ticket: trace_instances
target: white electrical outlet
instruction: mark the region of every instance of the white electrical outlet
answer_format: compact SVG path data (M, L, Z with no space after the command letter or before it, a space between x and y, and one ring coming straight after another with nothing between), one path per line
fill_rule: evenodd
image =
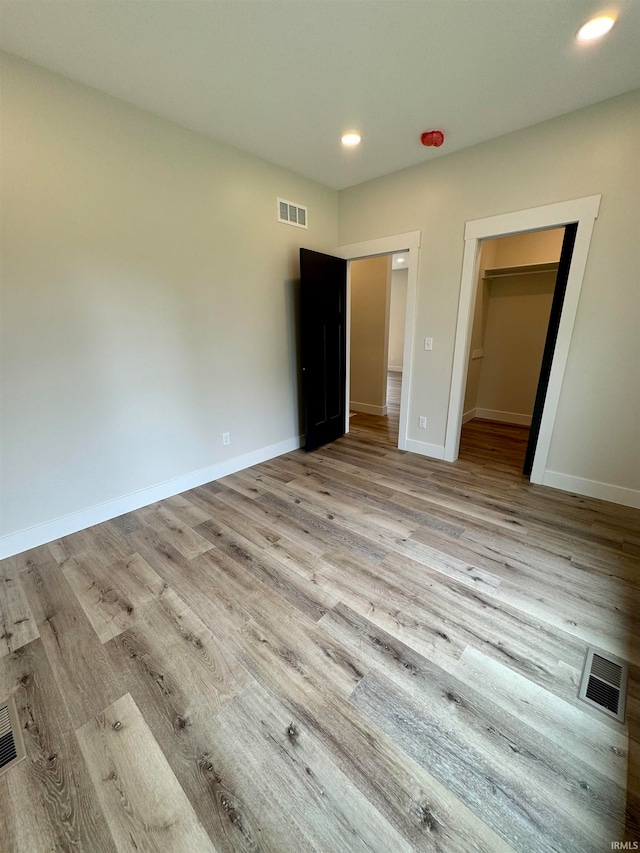
M431 337L425 337L424 342L424 349L427 351L432 351L433 347L433 338Z
M419 419L419 428L426 428L427 424L427 418L424 416L420 416Z
M222 435L223 445L230 445L230 433L225 431Z

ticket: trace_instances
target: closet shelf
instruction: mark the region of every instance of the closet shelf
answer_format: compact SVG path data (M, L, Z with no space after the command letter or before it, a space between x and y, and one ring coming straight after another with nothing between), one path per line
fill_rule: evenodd
M492 279L502 277L518 275L541 274L543 273L556 272L559 266L558 262L551 262L508 267L504 267L485 270L483 277L485 279Z

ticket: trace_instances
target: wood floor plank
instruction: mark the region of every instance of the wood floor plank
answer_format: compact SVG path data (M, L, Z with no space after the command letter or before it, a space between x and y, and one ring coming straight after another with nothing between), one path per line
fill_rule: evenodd
M342 572L344 560L338 552L327 552L326 562L334 567L330 574L324 566L318 570L318 579L331 578L334 585L340 583L343 590L343 599L356 611L450 671L467 645L473 645L548 689L563 690L563 697L574 688L558 681L558 664L564 661L578 671L584 661L585 645L569 635L504 605L494 603L489 597L404 558L393 556L374 568L354 558L347 562L348 572Z
M472 562L461 560L452 554L434 547L429 543L416 538L415 534L407 540L394 543L393 550L398 554L408 557L413 561L429 567L472 588L483 590L488 593L493 592L502 582L500 576L477 566Z
M265 493L271 493L291 499L295 502L298 498L308 508L312 506L321 513L323 509L328 513L342 520L353 516L355 520L364 521L368 528L367 533L371 535L371 529L381 529L392 536L409 537L424 519L410 518L408 513L395 512L393 505L379 506L382 501L355 502L353 490L334 482L315 476L307 476L283 484L275 481L265 489ZM265 481L262 476L259 481Z
M38 547L4 559L0 561L0 578L12 578L26 571L30 568L45 564L51 557L51 552L48 545L38 546Z
M518 846L532 853L545 853L550 849L579 853L601 851L610 840L621 837L624 830L624 796L618 787L577 760L569 764L554 745L534 736L525 726L511 727L507 716L496 713L495 706L487 708L478 694L459 689L459 683L444 676L405 683L406 691L382 674L370 672L354 692L351 702L398 742L417 761L431 772L506 839L518 839Z
M130 535L137 550L163 579L171 586L216 636L225 636L250 619L242 601L230 595L224 586L216 586L207 567L206 557L211 551L205 551L197 560L189 561L166 541L154 530L144 530Z
M261 523L255 519L250 519L228 502L228 489L216 495L209 496L208 501L213 516L206 520L194 529L207 531L203 536L213 542L212 535L222 536L226 532L232 531L256 546L262 548L270 546L281 538L281 534L273 529L271 525Z
M453 491L442 487L437 480L438 475L435 471L422 478L414 472L396 471L392 465L388 465L376 478L376 483L397 492L396 502L402 506L406 501L412 508L416 508L416 500L424 505L426 511L438 518L445 524L465 528L476 525L485 527L489 525L495 528L508 531L522 531L522 525L515 521L511 513L489 503L486 499L472 501L466 490ZM482 481L478 492L482 495L486 495L486 484Z
M199 508L189 499L188 493L171 497L162 502L185 524L194 527L208 520L212 517L210 513Z
M39 637L39 632L30 607L23 590L19 573L14 571L10 575L7 567L6 577L0 577L0 657L13 651Z
M467 646L454 672L457 679L481 692L518 720L535 729L563 749L567 750L624 789L627 777L628 738L623 726L616 724L610 725L602 715L592 714L587 706L582 709L570 704L475 649Z
M39 630L42 643L59 689L74 725L79 726L123 693L120 673L109 664L102 645L61 570L51 556L44 553L38 562L21 575L21 580Z
M629 738L629 769L627 783L626 822L624 839L633 842L640 836L640 731L636 731L637 738Z
M148 526L154 529L170 544L175 548L188 560L194 559L211 548L211 543L205 539L189 526L183 523L177 515L173 513L171 509L161 503L151 507L147 507L139 511L140 516Z
M137 516L135 512L130 512L117 517L106 522L105 526L113 533L117 536L123 536L136 530L142 529L142 520Z
M229 779L221 779L210 765L212 749L219 738L217 716L252 680L244 668L178 598L169 591L162 600L149 606L135 626L109 643L107 647L113 660L123 662L126 672L126 681L132 696L202 824L218 850L239 849L254 849L253 840L260 837L251 808L233 789ZM242 822L235 818L242 813Z
M46 547L61 567L68 558L82 556L89 557L105 566L109 565L120 559L124 559L132 555L133 551L130 547L127 539L113 522L106 522L53 541Z
M499 853L511 850L510 846L492 831L431 775L413 761L376 727L367 722L345 699L329 690L323 681L318 684L308 668L298 665L303 656L294 649L286 649L275 638L270 641L262 633L244 630L230 638L232 646L237 644L237 654L258 681L288 709L297 725L307 727L323 746L336 765L352 780L367 798L416 850L444 849L464 853L471 850Z
M36 640L0 660L0 696L13 695L26 749L26 759L13 767L0 781L2 794L0 810L0 848L7 853L21 853L44 850L97 850L107 853L116 849L100 807L87 769L41 640Z
M277 509L264 505L249 498L229 487L221 495L228 506L249 521L270 529L277 535L290 539L314 554L319 555L325 550L326 545L316 541L312 530L304 524L304 520L291 519ZM202 494L197 490L188 493L190 500L202 501ZM208 498L202 503L209 508L212 499Z
M628 608L640 609L640 592L612 577L597 576L565 559L546 554L531 543L525 548L514 544L506 545L504 536L500 540L504 547L487 537L482 544L465 536L454 543L445 541L433 535L417 532L412 539L418 539L456 556L460 565L472 566L469 578L488 572L490 577L499 577L499 582L484 588L488 595L578 637L587 643L597 645L625 658L634 656L633 647L640 650L639 626L634 626L631 621L621 619L618 614ZM418 554L419 561L432 565L428 557Z
M0 691L23 695L33 756L0 778L0 850L135 849L129 830L141 849L208 849L231 851L421 850L442 853L604 850L615 840L638 840L640 822L640 511L531 484L520 472L527 428L471 422L463 427L460 458L454 465L397 449L399 377L389 378L390 417L354 415L348 435L310 454L299 450L0 562L0 611L22 613L21 587L34 621L22 624L19 650L0 643ZM618 723L577 699L587 643L618 653L630 663L625 723ZM118 740L104 712L123 700L132 722ZM132 809L118 793L120 763ZM86 731L91 751L81 752L75 729ZM91 819L96 820L95 839L83 844ZM139 749L152 755L150 777ZM15 661L35 661L23 670Z
M219 736L211 759L219 774L232 779L235 787L244 791L260 822L260 837L268 848L293 853L301 849L326 853L341 853L345 851L370 851L406 853L414 849L335 764L307 727L293 720L288 710L257 684L244 692L218 719ZM280 829L284 822L288 828L285 839Z
M461 539L461 543L490 558L494 557L511 562L530 564L530 568L546 571L556 566L562 575L589 575L597 582L617 581L632 590L637 590L640 584L640 578L637 571L638 561L628 557L619 549L596 547L568 537L556 537L551 529L545 536L526 536L476 529L466 529Z
M71 558L65 562L62 571L93 627L102 644L135 624L140 608L161 596L166 588L166 584L145 560L139 554L134 554L104 568L96 561Z
M439 673L428 660L370 622L343 605L339 605L320 622L337 640L369 661L372 671L382 672L412 694L416 692L431 708L434 699L424 691L416 690L416 686L424 679L442 683L448 678L450 687L440 686L443 695L450 690L465 699L472 694L481 693L488 702L497 704L506 714L501 716L521 737L523 730L510 721L520 721L525 727L524 731L534 730L544 737L537 740L533 734L529 734L530 745L550 753L567 750L576 758L578 766L589 765L590 770L607 777L622 791L625 787L627 776L627 736L621 724L609 725L602 715L592 715L585 704L579 709L571 706L512 670L470 647L466 649L450 677ZM492 725L497 727L499 714L491 711Z
M369 530L369 536L363 536L359 533L353 533L345 526L335 519L332 513L327 513L323 511L313 512L297 503L295 498L289 502L278 496L271 493L257 498L256 502L300 522L306 530L311 530L316 538L322 542L326 543L324 547L339 547L356 552L373 561L379 561L385 558L386 551L374 542L376 535Z
M251 672L253 667L248 665L249 660L253 664L257 659L266 664L271 663L274 653L281 658L289 669L288 675L297 680L303 690L307 685L316 690L329 690L337 695L348 696L368 669L357 656L346 652L344 648L333 642L329 636L313 630L310 625L305 626L297 625L293 628L279 619L264 618L258 622L253 620L234 636L234 643L245 652L240 658Z
M216 546L216 554L209 555L215 560L221 552L245 567L257 580L273 589L277 590L278 594L314 620L321 618L339 599L333 594L309 583L303 575L277 560L271 554L270 549L260 548L233 530L217 522L209 521L198 527L203 536L209 537Z
M233 649L245 645L253 650L263 651L269 660L273 649L290 666L303 683L311 681L317 684L326 684L327 688L347 697L364 673L356 656L344 655L341 647L333 643L326 633L316 628L313 616L307 616L294 605L263 584L257 585L252 575L244 566L222 554L218 557L209 552L200 559L206 560L209 577L215 580L217 586L224 586L245 601L245 606L251 614L251 620L233 633Z
M16 833L16 815L13 801L6 776L0 776L0 802L3 806L0 809L0 839L3 845L3 849L10 853L16 853L19 849ZM32 829L29 833L33 839L35 834Z
M185 721L199 714L214 715L249 684L249 675L234 657L227 653L221 643L172 589L165 589L162 595L141 610L135 625L117 639L115 656L127 661L128 673L138 685L147 680L154 690L169 691L175 696L190 697L183 717Z
M615 605L620 597L627 601L628 596L637 596L640 602L640 589L633 584L620 557L610 558L607 575L602 574L578 562L570 555L558 555L546 549L543 542L528 540L524 541L496 531L482 531L477 528L473 530L467 529L455 543L432 534L420 531L413 535L415 539L436 545L458 555L461 559L499 575L503 580L517 583L538 584L534 588L536 593L540 584L552 585L553 593L562 592L563 596L579 594L582 602L609 608L611 596Z
M130 695L126 694L78 730L77 735L104 813L118 850L165 851L215 851L214 847Z
M327 548L340 543L372 560L380 560L387 551L388 541L408 537L415 528L413 524L400 524L390 516L385 519L382 514L354 506L353 502L335 500L322 483L314 482L312 477L282 485L273 486L256 501L268 505L287 506L289 513L305 520L320 542L325 542Z
M307 480L301 480L312 484L314 477L312 472L316 472L323 482L324 490L342 497L355 509L362 513L365 507L370 507L378 512L382 518L402 523L405 527L431 529L453 538L458 538L465 529L460 523L460 519L443 518L438 505L430 505L416 496L410 496L396 489L387 487L379 482L380 478L366 471L333 460L329 461L316 457L305 463ZM424 480L421 480L420 497L425 493ZM336 477L335 466L340 465L340 475ZM405 483L404 477L399 481Z

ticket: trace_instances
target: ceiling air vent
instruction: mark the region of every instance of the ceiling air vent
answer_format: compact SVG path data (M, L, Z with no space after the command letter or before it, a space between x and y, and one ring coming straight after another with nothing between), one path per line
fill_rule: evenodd
M308 228L308 211L307 207L279 198L277 198L277 205L278 221L291 225L295 225L297 227Z
M621 722L624 720L627 674L628 667L627 663L605 652L589 647L587 651L587 655L578 697L585 702Z
M13 700L8 700L0 703L0 776L7 771L25 757L24 745Z

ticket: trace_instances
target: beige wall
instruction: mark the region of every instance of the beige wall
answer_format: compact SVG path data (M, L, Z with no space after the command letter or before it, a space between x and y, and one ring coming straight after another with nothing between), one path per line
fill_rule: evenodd
M390 255L353 261L350 266L351 284L350 391L351 407L356 410L376 412L386 407L387 329L389 307L391 260Z
M444 444L460 283L465 222L472 219L602 193L601 213L596 221L548 459L548 469L573 477L634 489L640 488L640 336L637 329L640 312L640 176L640 92L634 92L447 156L344 190L340 198L340 244L346 244L417 230L422 232L417 300L416 331L408 417L410 438L440 446ZM434 352L426 352L420 347L425 335L434 336ZM427 430L418 430L418 415L427 415Z
M295 296L299 245L334 253L337 243L337 193L70 81L5 55L2 60L2 458L2 533L7 534L100 504L270 445L295 439L300 433L296 347ZM309 231L276 222L277 195L309 205ZM231 446L222 447L222 431L231 433Z
M500 238L496 240L488 240L483 243L483 249L491 246L495 246L495 255L493 264L496 268L541 263L557 262L560 256L564 234L564 228L555 228L531 233L514 235ZM491 268L488 264L487 268Z
M480 416L509 421L513 415L532 416L556 277L556 272L536 275L511 276L491 281L489 285L489 295L484 348L476 405L478 409L488 410L494 414L478 412Z
M391 271L391 286L389 316L388 355L387 363L390 369L403 369L405 318L407 297L408 269L399 269Z
M490 280L483 279L484 270L559 261L564 229L549 230L485 241L482 245L465 400L464 412L469 413L477 408L482 409L478 416L522 423L532 415L555 283L556 273L512 276ZM484 350L484 357L473 359L473 352L478 349Z

